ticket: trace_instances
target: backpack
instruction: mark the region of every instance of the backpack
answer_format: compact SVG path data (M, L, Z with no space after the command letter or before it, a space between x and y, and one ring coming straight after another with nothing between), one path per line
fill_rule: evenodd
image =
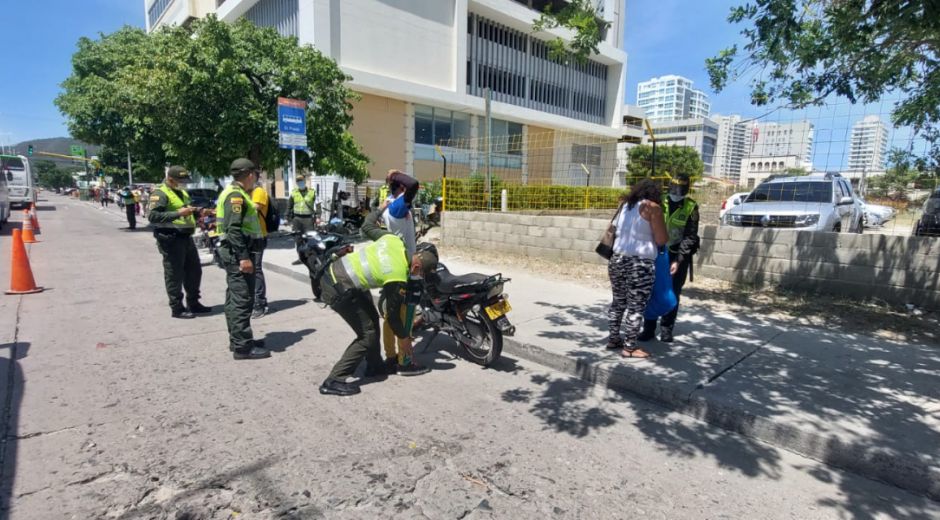
M268 234L272 233L278 230L281 220L279 213L277 209L276 201L273 197L269 197L269 202L266 215L264 216L266 228Z

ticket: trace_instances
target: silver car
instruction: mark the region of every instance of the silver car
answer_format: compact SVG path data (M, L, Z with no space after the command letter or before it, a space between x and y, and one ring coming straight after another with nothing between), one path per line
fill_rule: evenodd
M803 176L771 177L754 189L743 203L727 211L721 221L723 225L742 227L787 228L834 232L863 232L863 213L853 194L851 184L840 175L827 173Z

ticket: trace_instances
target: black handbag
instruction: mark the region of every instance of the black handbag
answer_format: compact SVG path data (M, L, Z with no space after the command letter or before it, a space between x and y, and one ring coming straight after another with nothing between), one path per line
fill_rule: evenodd
M611 220L607 229L604 233L595 249L595 252L602 257L608 260L613 256L613 246L616 236L616 228L613 223L615 222L623 208L624 203L621 203L617 211Z

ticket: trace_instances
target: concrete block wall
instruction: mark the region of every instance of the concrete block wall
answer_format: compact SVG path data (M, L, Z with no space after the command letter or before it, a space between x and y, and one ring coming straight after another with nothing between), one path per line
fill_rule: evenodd
M705 226L700 230L702 242L695 266L695 275L760 286L775 286L812 293L821 293L862 299L875 298L896 304L911 304L930 309L940 309L940 239L923 237L900 237L872 234L838 234L801 231ZM443 240L445 245L499 251L561 261L578 261L595 264L606 263L593 251L609 223L608 219L562 216L544 216L478 212L447 212L444 217Z
M772 285L813 293L822 293L862 299L875 298L895 304L912 304L932 309L940 308L940 240L928 237L906 237L875 234L841 234L755 228L736 228L708 226L701 230L702 244L696 260L697 274L728 281L760 285Z

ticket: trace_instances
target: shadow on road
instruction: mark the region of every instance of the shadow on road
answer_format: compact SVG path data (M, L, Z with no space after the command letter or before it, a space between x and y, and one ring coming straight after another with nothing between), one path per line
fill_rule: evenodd
M931 404L940 401L940 352L933 346L896 343L836 330L785 327L757 313L721 314L699 307L688 307L676 327L677 343L648 342L643 345L653 356L647 361L623 361L605 351L602 344L607 331L606 304L578 307L538 301L539 305L553 309L538 335L544 348L577 360L582 379L607 386L609 380L597 378L596 366L608 368L610 380L641 382L639 388L667 387L685 398L691 395L706 398L701 415L722 424L721 415L729 407L813 432L839 434L840 428L865 434L842 437L842 444L832 436L821 447L823 461L841 461L848 449L881 450L940 461L937 415L931 412ZM669 411L631 397L615 394L607 400L628 404L636 413L635 427L669 456L684 458L708 457L727 469L752 477L780 478L783 463L777 448L703 423L678 423ZM579 380L556 380L534 375L532 382L542 386L540 394L521 388L503 392L503 401L527 404L529 411L556 432L581 437L619 422L624 418L596 403L587 384ZM900 498L880 500L867 494L870 487L859 486L859 477L823 467L810 473L823 481L840 483L842 496L819 505L859 519L886 515L893 518L915 517L925 513L911 494L909 503Z
M289 300L278 300L273 302L269 302L268 307L269 313L279 312L288 310L305 304L311 301L310 299L291 299Z
M273 352L283 352L294 345L300 342L307 336L317 331L309 328L297 331L280 331L267 333L264 337L266 348Z
M21 403L24 391L25 380L20 361L25 358L30 347L30 343L19 342L0 345L0 352L9 353L9 359L0 361L0 403L3 407L0 446L0 518L6 518L13 498L13 492L17 462L18 441L17 436Z

